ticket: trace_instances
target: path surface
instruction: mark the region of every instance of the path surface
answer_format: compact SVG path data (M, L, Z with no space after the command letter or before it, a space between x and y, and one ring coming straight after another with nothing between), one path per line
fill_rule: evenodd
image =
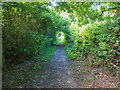
M79 60L80 61L72 60L68 60L66 54L65 56L65 51L63 46L58 46L58 47L53 56L51 60L47 62L44 62L47 64L42 64L47 66L42 70L40 69L31 70L33 65L38 65L39 61L35 63L33 62L28 61L23 64L18 65L13 69L11 68L8 72L4 72L4 75L2 75L7 77L3 77L3 87L22 88L87 88L109 88L118 87L118 76L113 76L112 78L110 73L106 73L107 70L104 69L104 67L94 68L95 67L90 67L88 62ZM22 85L18 83L22 81ZM32 71L34 73L31 75ZM97 74L95 77L95 73L97 73ZM96 79L94 78L96 77Z
M72 75L72 73L70 65L71 62L67 60L67 55L66 57L64 47L61 46L60 45L54 54L53 58L52 59L49 63L50 63L48 67L46 69L44 73L43 71L43 75L39 78L41 79L37 80L37 86L41 88L74 88L79 87L75 81Z

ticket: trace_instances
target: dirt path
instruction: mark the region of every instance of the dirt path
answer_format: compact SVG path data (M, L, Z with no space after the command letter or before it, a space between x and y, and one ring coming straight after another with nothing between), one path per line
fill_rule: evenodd
M48 67L46 69L44 73L43 71L43 75L39 78L41 79L38 79L38 76L36 81L37 83L37 87L44 88L60 88L58 87L63 88L72 88L72 87L74 88L79 87L75 81L72 75L72 73L70 65L71 62L67 60L67 55L66 57L64 47L61 46L60 45L54 54L53 58L52 59L49 63L50 63Z
M74 60L68 60L66 54L65 56L65 51L63 46L61 45L62 46L58 46L56 51L55 51L53 56L51 60L44 63L45 67L45 68L41 70L42 69L37 69L33 70L31 69L33 65L39 66L39 64L42 65L41 63L38 59L38 62L34 63L35 62L30 62L28 61L23 64L17 66L20 66L18 67L19 68L15 67L15 70L13 69L6 73L5 75L7 75L6 78L4 76L3 83L3 87L7 87L24 88L111 88L115 87L114 88L118 87L118 76L110 76L112 75L108 73L110 72L105 72L108 71L103 68L105 67L93 68L95 67L90 67L88 62L86 59L85 61L79 60L78 61ZM23 83L19 85L18 80L20 83L23 79ZM32 71L34 72L31 76ZM29 64L33 64L31 65L29 67Z
M84 64L86 63L82 61L77 62L73 60L68 61L66 54L65 56L65 52L64 47L61 46L60 45L54 54L54 55L52 59L49 63L48 67L44 71L41 77L39 78L38 78L39 76L36 78L37 88L81 88L81 87L98 88L102 87L103 88L110 88L117 87L118 83L117 81L117 77L111 77L105 74L103 68L98 68L86 67L88 66ZM94 77L94 73L96 72L100 73L96 76L99 77L95 79ZM73 70L73 68L76 68L76 69ZM74 64L74 67L73 66Z

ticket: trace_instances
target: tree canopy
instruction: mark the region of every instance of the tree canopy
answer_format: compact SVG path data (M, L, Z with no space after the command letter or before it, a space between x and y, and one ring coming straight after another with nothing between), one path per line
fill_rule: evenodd
M119 33L120 28L119 26L120 20L119 13L120 9L119 4L118 2L57 2L56 6L52 6L49 2L4 2L2 6L2 27L3 35L3 52L4 62L7 63L13 63L17 62L21 59L26 57L31 56L39 55L39 58L41 58L45 50L53 44L55 38L56 32L60 31L66 33L66 38L68 42L68 43L65 48L67 54L70 59L75 59L79 60L85 57L91 56L90 60L89 62L97 66L101 64L103 65L107 65L110 67L111 63L112 64L116 65L113 67L118 67L118 63L120 62L119 57L120 45L119 47L120 40L120 36L119 38L120 32Z

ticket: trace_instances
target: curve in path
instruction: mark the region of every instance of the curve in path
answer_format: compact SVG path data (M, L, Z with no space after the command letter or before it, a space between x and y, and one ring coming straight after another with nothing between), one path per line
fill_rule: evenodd
M43 74L40 78L41 79L37 80L38 84L37 86L41 88L74 88L79 87L75 81L72 75L71 66L70 68L70 63L67 59L67 55L66 57L64 47L61 46L60 45L54 54L53 58L52 59L49 63L49 65Z

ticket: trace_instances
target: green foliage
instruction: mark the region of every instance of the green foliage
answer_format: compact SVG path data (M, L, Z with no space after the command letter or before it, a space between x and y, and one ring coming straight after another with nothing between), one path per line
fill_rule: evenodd
M87 70L83 70L82 73L88 73L88 71Z
M67 43L67 34L66 34L63 32L58 31L57 33L56 31L56 35L55 35L53 44L59 45L58 44L60 41L62 45L66 45ZM59 41L59 39L60 39L60 40Z
M109 12L114 14L114 17L109 15L105 16L104 16L100 19L95 20L91 20L88 24L81 24L81 26L79 27L77 22L72 22L70 26L70 33L69 37L70 41L65 48L69 59L83 60L85 58L83 57L88 57L89 63L90 64L92 64L92 66L96 66L103 65L103 67L106 63L109 67L110 66L112 65L109 63L114 63L116 66L114 68L114 66L111 68L116 69L118 65L119 60L119 50L120 52L119 45L120 43L119 38L120 40L119 33L120 30L119 25L118 14L118 10L115 11L117 12L111 11L109 11ZM74 9L77 11L80 11L78 10ZM73 3L68 3L71 4ZM82 17L77 17L80 18Z
M61 42L62 45L67 45L67 34L64 34L62 39Z
M2 7L2 22L3 40L3 54L4 60L3 64L7 64L18 63L25 60L22 60L28 57L33 57L34 59L38 58L42 58L42 55L45 54L45 53L47 49L53 42L53 38L55 34L56 31L59 31L67 32L68 29L65 28L67 28L69 24L68 24L69 22L61 17L60 14L55 12L54 8L50 9L48 7L48 3L34 2L35 3L31 2L4 2ZM58 29L59 27L59 30Z
M47 65L47 63L44 63L49 60L50 60L53 54L56 49L56 48L55 46L51 46L47 48L47 50L46 54L42 55L41 59L38 58L33 61L31 61L28 63L26 63L21 69L21 65L13 65L13 68L11 65L11 69L9 73L9 71L5 72L3 72L4 76L3 77L3 84L4 82L3 86L4 85L3 87L12 87L22 85L28 83L30 83L34 81L33 78L36 73L36 71L45 69L45 68ZM6 83L5 84L4 79L8 79L9 77L9 81ZM42 75L42 72L40 72L39 75Z
M105 13L103 13L108 11L110 13L109 15L113 14L110 12L112 12L116 13L117 17L119 12L118 8L115 7L119 7L119 3L117 2L60 2L57 4L60 4L56 7L57 11L61 12L61 10L66 11L68 12L70 17L71 17L71 22L77 21L79 23L76 23L80 26L85 25L83 24L88 24L90 22L94 22L96 20L104 20ZM111 9L111 8L115 8L116 9ZM76 17L76 20L73 19Z
M93 81L97 79L96 77L90 77L86 80L91 81Z
M57 32L61 32L65 33L64 37L66 38L61 41L61 43L66 45L65 50L66 48L66 53L69 59L73 59L82 60L86 57L88 57L89 61L89 63L95 66L103 65L107 64L109 67L112 63L116 65L115 67L113 64L113 68L116 69L120 61L119 57L120 53L119 54L120 48L119 44L120 42L119 38L120 39L119 35L120 35L119 19L118 15L119 11L119 8L117 8L119 4L115 2L93 3L95 2L62 2L57 4L60 4L56 7L51 7L51 9L48 7L49 3L45 3L37 2L33 3L25 2L5 2L4 4L3 2L2 18L3 40L3 58L5 62L5 64L17 63L26 58L24 57L32 57L35 59L39 58L43 61L48 61L43 56L47 51L48 47L55 42L57 45L58 41L59 40L55 37ZM60 16L60 12L64 12L62 11L68 11L70 20L67 19ZM100 7L101 8L94 8L93 9L94 5L96 5ZM49 56L51 54L48 54L48 58Z

